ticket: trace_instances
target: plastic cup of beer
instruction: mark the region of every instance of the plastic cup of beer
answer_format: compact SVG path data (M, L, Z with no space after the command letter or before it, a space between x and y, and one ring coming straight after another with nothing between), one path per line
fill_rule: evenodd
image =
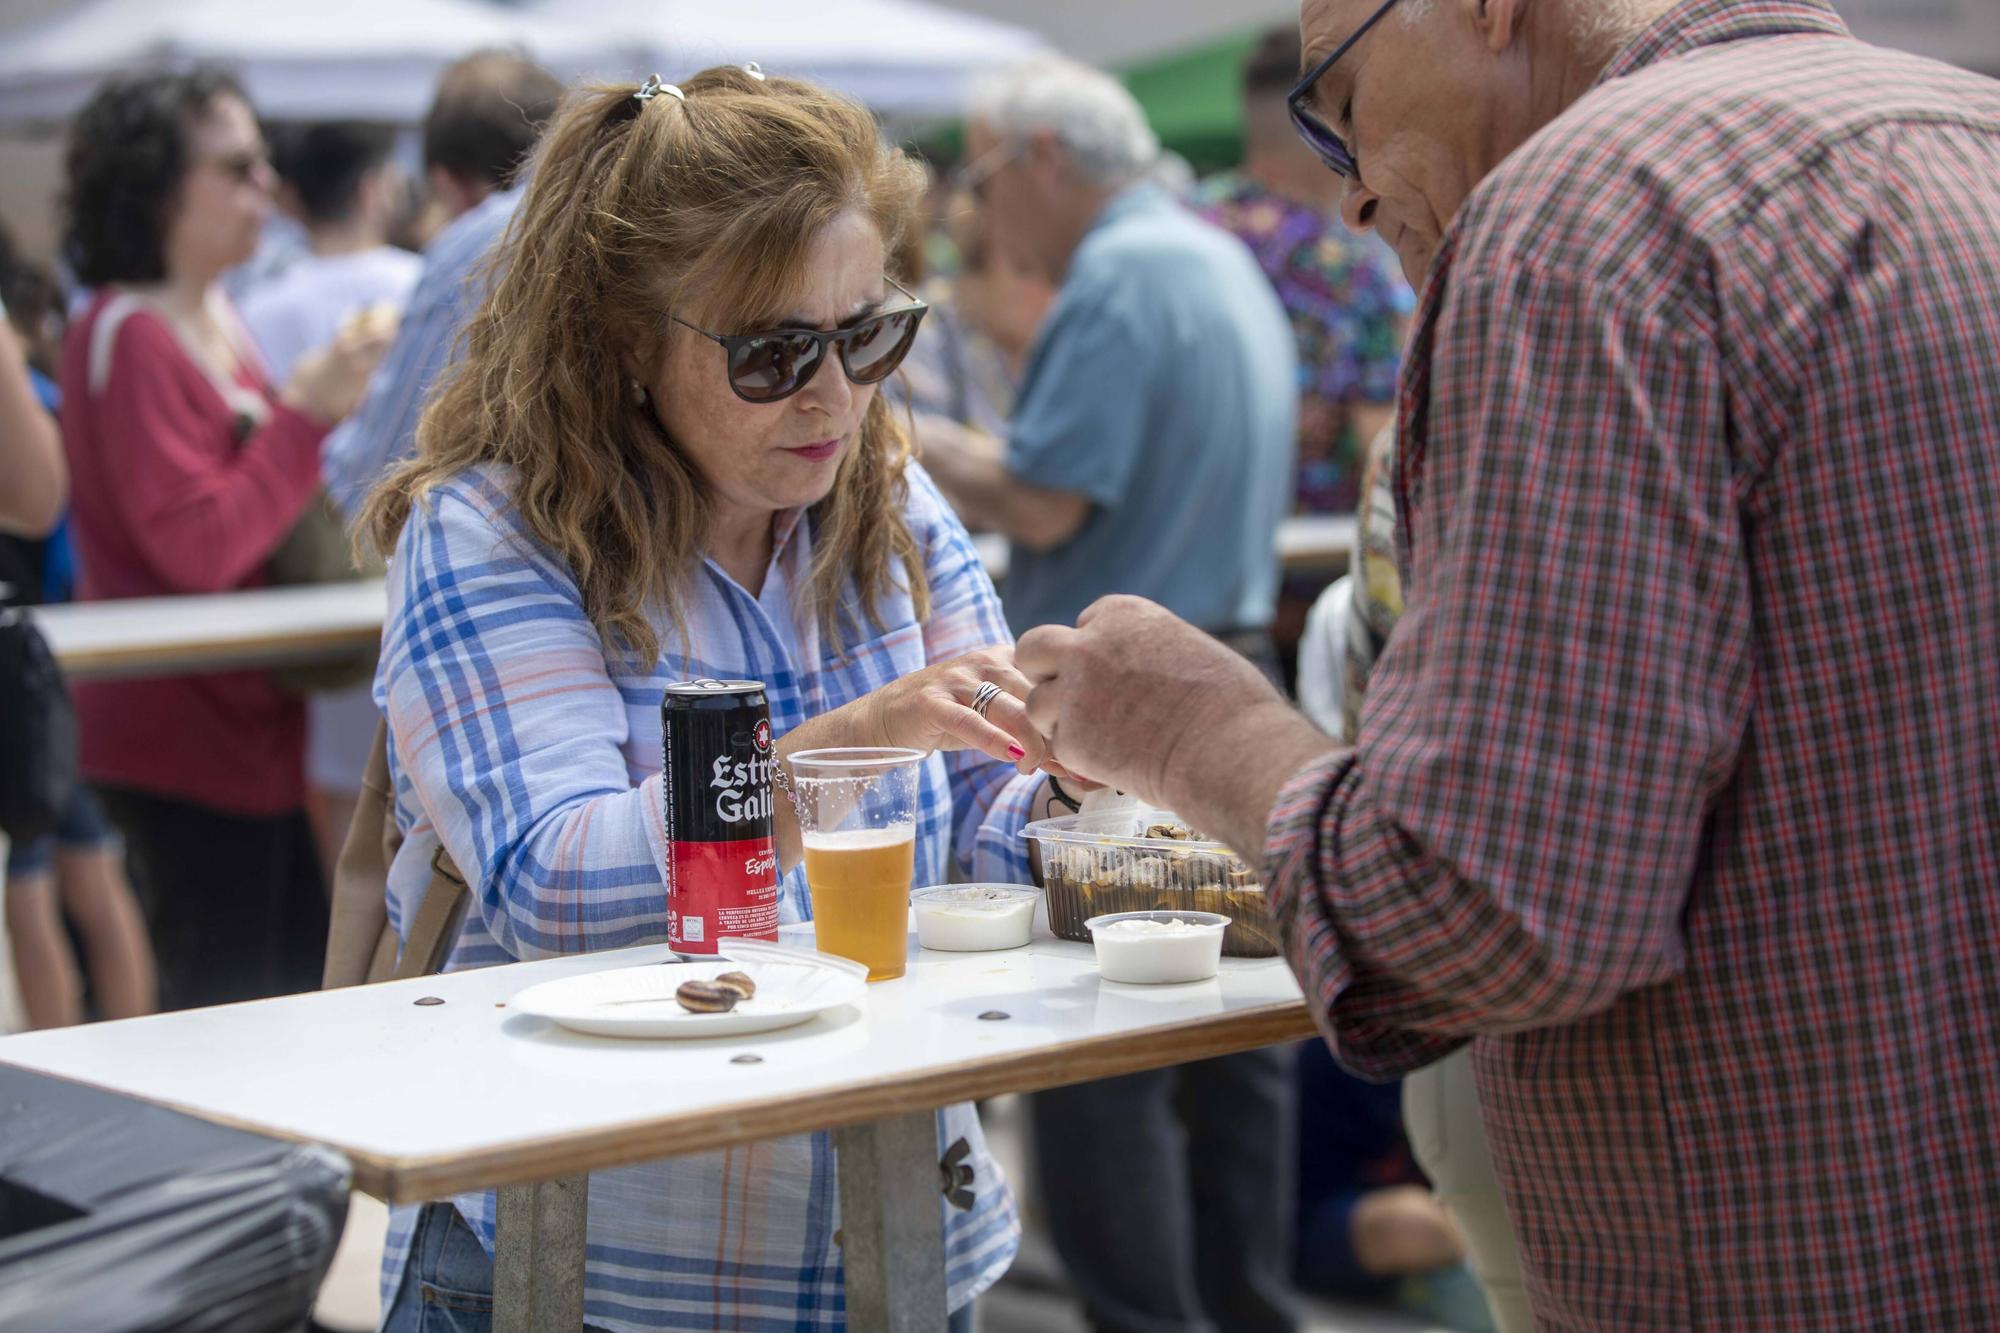
M788 760L798 797L797 810L819 950L865 964L870 982L903 976L906 964L909 899L913 875L915 832L923 751L903 748L833 748L799 752Z

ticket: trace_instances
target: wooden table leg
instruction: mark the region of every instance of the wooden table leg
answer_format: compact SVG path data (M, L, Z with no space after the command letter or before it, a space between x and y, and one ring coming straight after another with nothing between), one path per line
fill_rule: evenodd
M935 1113L927 1111L833 1131L838 1167L846 1308L849 1327L893 1333L936 1333L946 1327L947 1315L939 1158Z
M493 1326L496 1333L578 1333L583 1324L587 1201L587 1175L499 1189L497 1202Z

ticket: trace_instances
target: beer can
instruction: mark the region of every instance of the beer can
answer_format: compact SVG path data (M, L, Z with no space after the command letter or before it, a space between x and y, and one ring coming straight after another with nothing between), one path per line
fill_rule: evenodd
M691 958L715 958L720 939L738 937L776 940L779 913L772 797L773 747L766 696L761 682L700 679L667 685L662 706L663 796L667 857L668 943L680 955Z

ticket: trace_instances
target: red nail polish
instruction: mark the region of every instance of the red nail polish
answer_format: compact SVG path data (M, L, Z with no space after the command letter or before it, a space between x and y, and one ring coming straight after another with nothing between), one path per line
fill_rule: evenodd
M1020 746L1016 744L1010 744L1008 748L1008 753L1013 759L1018 760L1025 757L1025 750Z

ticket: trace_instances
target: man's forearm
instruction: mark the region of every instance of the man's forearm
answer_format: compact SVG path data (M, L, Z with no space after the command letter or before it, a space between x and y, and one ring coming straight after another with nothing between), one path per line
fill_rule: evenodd
M1221 840L1254 865L1261 859L1269 816L1282 788L1305 767L1334 753L1339 747L1297 710L1280 701L1256 702L1237 712L1219 712L1210 720L1193 719L1176 744L1166 771L1165 800L1177 814L1211 837Z
M1081 526L1091 510L1088 501L1071 493L1046 489L1023 481L1010 472L995 441L981 440L992 448L975 447L959 437L927 435L923 460L933 479L968 527L998 532L1013 543L1033 550L1046 550L1070 539Z
M960 447L955 441L925 448L922 462L967 527L997 531L1012 538L1003 519L1007 507L1007 483L1011 481L1001 460Z

